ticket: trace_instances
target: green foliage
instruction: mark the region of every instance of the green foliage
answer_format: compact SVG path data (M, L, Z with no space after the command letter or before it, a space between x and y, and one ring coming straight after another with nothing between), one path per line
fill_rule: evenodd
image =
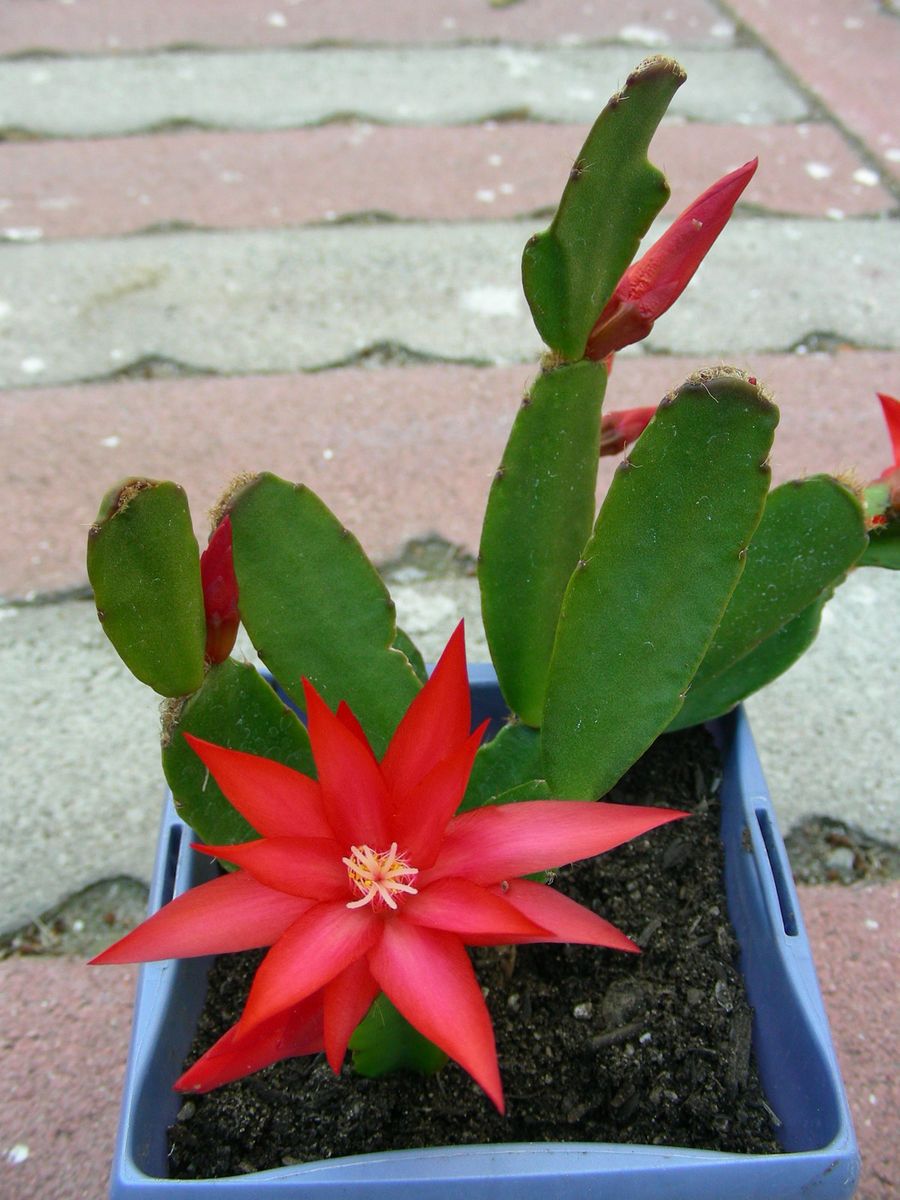
M585 361L542 372L518 410L500 468L491 486L482 531L478 569L485 629L502 691L510 709L531 726L541 724L546 683L562 596L594 521L601 406L607 375L604 366Z
M132 674L163 696L176 697L197 690L203 680L206 631L197 542L194 535L186 496L178 484L131 478L108 493L88 537L87 568L99 616L105 632Z
M549 228L527 242L522 267L524 289L537 328L545 343L569 361L581 359L593 325L637 251L644 234L669 197L669 189L663 174L646 159L649 141L686 74L675 61L658 56L646 60L628 77L624 90L613 97L595 123L573 167L557 211Z
M333 709L344 699L361 721L377 755L382 755L396 726L421 685L405 654L393 648L397 633L394 605L384 584L356 540L313 492L267 473L257 477L233 498L230 509L235 565L242 621L262 660L292 699L303 705L302 678L309 678Z
M519 723L513 723L503 727L492 740L481 747L476 755L466 791L458 811L464 811L496 802L497 797L524 782L535 779L542 769L540 736L537 730Z
M410 1025L385 995L381 994L377 997L366 1016L350 1038L353 1067L358 1074L371 1078L378 1077L398 1069L409 1069L425 1075L434 1074L447 1063L447 1055Z
M724 714L744 699L782 674L809 648L817 635L824 605L833 593L829 590L807 608L718 674L692 685L684 705L668 729L674 730L703 722Z
M252 665L228 659L210 668L201 689L166 713L162 754L163 768L179 814L206 844L231 844L253 839L258 835L229 802L197 756L184 740L184 733L233 749L269 758L313 777L315 769L305 727Z
M743 570L744 553L762 514L770 474L767 462L778 412L757 388L733 372L724 369L695 376L664 404L619 468L565 596L550 673L542 734L546 777L554 796L590 800L604 794L674 717Z
M678 729L718 714L706 711L703 695L715 696L717 709L722 695L763 669L762 662L781 663L788 648L800 639L799 626L790 637L774 642L763 657L746 661L751 652L800 615L827 590L829 595L854 565L866 547L865 516L856 494L830 476L816 476L782 485L769 495L762 518L748 549L745 569L688 692L687 700L670 727ZM729 673L729 686L724 690L710 686L722 673ZM735 677L729 671L740 659L745 661Z
M414 673L421 683L425 683L427 679L427 668L421 653L406 633L398 627L396 633L393 644L395 648L405 655Z

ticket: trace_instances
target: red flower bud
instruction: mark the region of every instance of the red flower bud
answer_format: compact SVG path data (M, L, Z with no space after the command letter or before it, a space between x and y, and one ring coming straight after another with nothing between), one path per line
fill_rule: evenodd
M238 610L238 588L233 566L232 533L230 518L226 516L215 529L200 560L201 578L207 627L206 658L212 663L222 662L228 657L234 645L240 620Z
M882 409L892 447L894 462L882 472L880 478L885 479L900 467L900 400L885 394L877 393Z
M612 353L647 336L657 318L671 306L683 291L728 220L739 197L757 168L758 160L754 159L717 181L681 213L666 232L643 257L632 264L621 278L612 296L596 322L587 343L586 357L597 362Z
M651 406L603 413L601 423L600 456L618 454L639 437L655 413L657 408Z

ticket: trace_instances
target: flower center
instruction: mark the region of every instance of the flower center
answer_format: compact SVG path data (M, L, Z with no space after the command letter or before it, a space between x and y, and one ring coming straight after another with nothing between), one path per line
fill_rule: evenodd
M385 906L397 910L396 893L417 894L417 889L410 884L418 872L417 868L410 866L393 842L388 850L380 853L373 850L368 845L352 846L350 856L341 860L347 867L350 881L355 890L361 894L360 898L347 904L348 909L359 908L371 903L375 907Z

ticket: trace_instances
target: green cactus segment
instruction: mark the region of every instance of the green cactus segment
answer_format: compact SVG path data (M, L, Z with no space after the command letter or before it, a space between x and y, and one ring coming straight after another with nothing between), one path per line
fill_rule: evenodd
M685 81L685 71L671 59L656 57L644 60L628 78L624 90L613 97L595 123L571 171L556 214L548 229L529 240L524 252L522 268L524 289L537 330L547 345L570 361L582 358L593 325L637 252L641 240L668 198L670 191L662 173L648 161L646 149L677 88Z
M448 1062L448 1056L411 1025L384 994L379 994L366 1016L351 1036L350 1045L354 1070L362 1076L375 1078L396 1070L412 1070L425 1075L434 1074Z
M877 567L893 570L900 570L900 517L884 525L875 527L869 531L869 544L859 560L859 565Z
M493 739L481 747L476 755L466 792L458 811L465 811L496 802L498 796L512 788L537 777L542 769L539 731L526 725L514 723L503 727Z
M405 655L413 671L420 682L424 684L428 677L427 669L422 655L411 639L403 630L398 627L393 644L394 648Z
M545 779L534 778L509 789L496 796L492 803L499 805L523 801L556 799Z
M203 683L206 631L198 549L185 492L174 483L133 478L107 494L88 537L87 568L99 616L106 634L133 675L162 695L174 698L194 691Z
M230 803L182 735L187 733L219 745L272 759L310 776L316 775L306 730L294 712L285 706L254 666L229 659L210 668L202 688L166 715L161 762L179 814L205 843L230 844L254 839L258 835Z
M831 594L831 590L718 675L696 686L692 685L684 705L667 731L673 731L710 720L727 712L744 699L782 674L808 649L817 635L824 605Z
M309 678L333 709L344 699L360 720L377 755L383 754L394 730L421 685L405 654L392 647L397 634L394 605L384 584L357 541L312 491L269 474L259 475L234 497L230 510L233 532L234 561L243 623L263 661L291 698L303 705L302 678Z
M827 588L833 588L852 567L866 548L865 515L856 494L830 476L816 476L782 485L769 494L761 521L748 549L745 568L714 637L690 688L700 687L732 665L812 603Z
M565 595L549 678L542 737L546 777L554 797L589 800L604 795L675 716L740 576L747 546L762 514L770 474L767 462L778 411L755 387L731 370L696 375L664 402L626 460L619 466L591 536Z
M500 468L490 489L481 540L478 570L485 630L501 688L509 708L529 725L541 724L546 680L560 607L567 583L591 530L595 514L600 412L607 375L602 365L584 361L544 372L536 379L514 422Z

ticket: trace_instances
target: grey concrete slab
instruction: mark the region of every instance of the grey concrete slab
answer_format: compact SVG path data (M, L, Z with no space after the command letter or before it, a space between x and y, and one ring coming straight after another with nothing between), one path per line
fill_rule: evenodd
M0 63L0 127L51 136L91 136L143 131L162 125L187 122L211 128L266 129L291 127L354 115L381 122L452 124L511 115L558 121L591 121L643 55L634 45L543 49L506 46L292 50L163 54L77 59L12 60ZM805 98L761 51L754 49L674 49L690 77L672 102L670 115L691 119L761 123L798 120L809 113Z
M0 931L16 928L94 880L124 873L145 880L150 869L162 788L156 741L156 701L150 692L132 680L104 640L90 602L73 601L0 610L0 672L11 684L3 689L0 716L0 760L4 765L4 787L0 799ZM873 835L894 839L900 811L895 729L883 715L897 709L898 621L885 615L897 611L896 580L884 573L862 570L839 591L814 650L789 676L751 703L751 714L776 808L784 829L814 813L856 822ZM392 576L399 619L430 660L436 658L461 615L466 617L469 659L486 659L475 581L465 576L430 578L407 566Z
M519 284L521 250L536 222L513 222L316 227L293 230L160 234L121 239L0 246L0 386L60 383L106 377L148 357L166 358L196 370L232 374L310 369L348 361L384 343L427 357L482 363L532 360L541 350ZM900 330L895 319L896 281L900 276L900 241L891 220L843 221L745 218L734 220L675 309L660 320L646 345L651 350L724 356L788 349L811 333L824 331L858 346L900 348Z

